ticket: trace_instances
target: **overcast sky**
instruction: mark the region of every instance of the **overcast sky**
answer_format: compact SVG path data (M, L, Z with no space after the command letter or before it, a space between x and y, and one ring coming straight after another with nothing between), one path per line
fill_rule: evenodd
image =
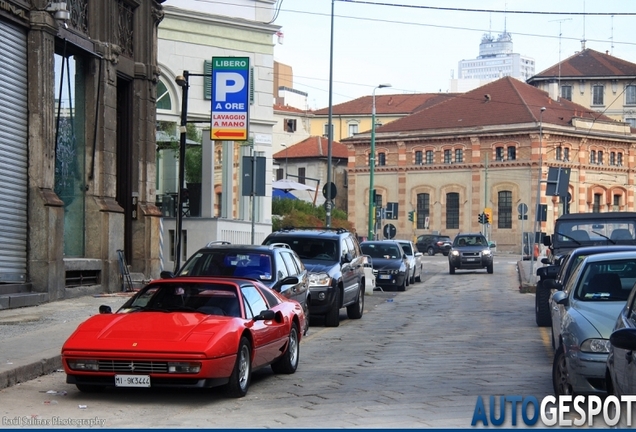
M586 38L586 47L636 63L636 15L619 15L636 12L636 3L632 0L428 0L365 0L355 1L336 0L334 4L333 105L371 94L374 86L389 82L393 88L376 90L376 94L449 91L451 75L457 76L458 60L477 58L482 35L489 32L496 37L506 29L512 36L514 52L535 59L536 74L581 50L581 39ZM327 108L329 100L330 31L332 0L278 0L280 10L274 23L282 27L282 43L275 46L275 60L293 67L294 88L308 93L309 108ZM493 10L489 12L426 9L420 6L443 8ZM593 13L616 14L600 16ZM564 12L573 12L579 15L569 15ZM514 11L536 12L531 14Z

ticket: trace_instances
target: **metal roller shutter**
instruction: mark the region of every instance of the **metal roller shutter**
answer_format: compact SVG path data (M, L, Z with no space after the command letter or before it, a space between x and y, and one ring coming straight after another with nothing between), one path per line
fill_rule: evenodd
M8 22L0 20L0 88L0 282L26 282L27 244L27 178L28 170L27 147L27 47L26 32L20 27Z

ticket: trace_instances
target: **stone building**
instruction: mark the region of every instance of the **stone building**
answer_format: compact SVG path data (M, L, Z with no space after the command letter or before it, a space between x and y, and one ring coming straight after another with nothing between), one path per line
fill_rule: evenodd
M156 37L157 27L163 16L161 0L67 0L64 4L40 0L3 0L0 9L0 71L4 79L0 85L0 195L0 288L0 308L16 307L93 292L108 292L121 290L117 250L123 250L132 269L149 275L157 271L159 213L154 206L155 126L155 90L158 74Z
M564 209L561 197L546 196L546 174L549 167L570 168L569 188L569 212L634 211L635 129L563 98L556 100L549 97L548 93L510 77L506 77L380 127L376 132L376 162L374 187L381 203L395 202L399 204L398 219L392 222L397 228L397 237L407 238L426 233L439 232L453 236L460 232L486 230L500 251L521 252L522 232L533 231L537 198L547 207L547 218L537 229L547 233ZM349 220L357 227L367 226L369 187L370 134L360 134L342 141L349 146L348 182ZM477 215L490 208L494 217L489 226L479 224ZM519 219L518 207L525 203L530 210L528 220ZM410 223L407 217L409 211L416 211L416 222Z

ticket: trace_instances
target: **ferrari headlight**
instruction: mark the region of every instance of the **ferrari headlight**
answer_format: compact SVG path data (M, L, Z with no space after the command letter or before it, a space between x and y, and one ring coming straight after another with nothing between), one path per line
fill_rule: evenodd
M74 370L83 371L98 371L99 369L98 360L82 359L69 359L67 362L70 369Z
M201 369L201 363L197 362L168 362L168 373L199 373Z
M328 274L323 272L324 273L310 273L309 276L309 282L310 286L330 286L331 284L331 278Z
M608 339L587 339L582 343L580 348L581 352L592 353L609 353L610 343Z

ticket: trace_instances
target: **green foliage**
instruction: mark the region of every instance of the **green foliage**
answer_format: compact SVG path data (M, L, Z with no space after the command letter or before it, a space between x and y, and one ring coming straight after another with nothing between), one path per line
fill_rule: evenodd
M185 160L185 178L187 183L201 183L202 177L202 146L191 146L186 149Z
M291 226L300 227L325 227L326 212L323 206L315 206L311 203L302 200L284 199L275 198L272 202L272 214L281 216L278 218L274 218L272 228L274 231L282 228ZM333 209L331 217L331 226L335 228L344 228L350 231L355 231L352 225L347 219L347 213L341 210Z

